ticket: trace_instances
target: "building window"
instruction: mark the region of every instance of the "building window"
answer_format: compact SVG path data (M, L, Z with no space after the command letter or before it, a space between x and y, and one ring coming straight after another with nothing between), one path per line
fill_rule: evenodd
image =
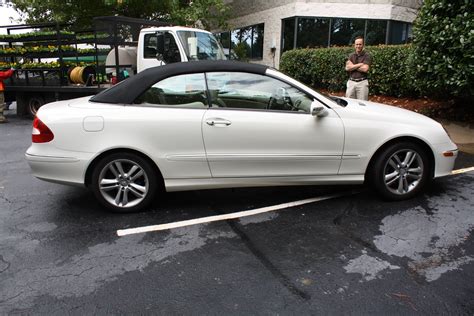
M329 36L328 31L330 23L330 19L326 18L298 18L297 23L298 21L297 33L298 35L296 45L297 48L320 47L328 47L328 42Z
M397 21L390 21L390 31L389 40L390 44L401 44L409 42L411 39L411 24Z
M263 52L264 32L264 24L260 24L253 27L252 42L251 58L254 59L262 59L263 57Z
M287 19L283 20L282 27L282 52L293 49L295 44L294 42L295 40L295 18L289 18L291 19Z
M352 45L356 37L360 36L364 36L365 30L365 20L351 19L347 19L334 18L332 21L331 35L330 46L343 46Z
M364 36L366 45L393 44L401 44L409 42L412 37L412 24L403 22L384 20L358 19L328 18L316 17L296 17L282 20L282 52L296 48L330 47L331 46L352 46L356 36Z
M386 43L387 21L385 20L367 20L367 27L366 31L365 40L366 45L375 45L384 44Z
M243 50L246 58L253 59L263 59L264 26L264 23L261 24L236 29L230 32L223 32L215 34L222 45L225 53L229 59L236 59L235 49L238 44L240 49Z

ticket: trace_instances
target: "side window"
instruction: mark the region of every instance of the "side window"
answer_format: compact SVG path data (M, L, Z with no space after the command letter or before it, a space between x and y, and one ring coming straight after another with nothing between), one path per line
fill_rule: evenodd
M164 36L164 46L163 59L167 64L171 63L180 62L181 58L178 46L173 35L169 33L165 33Z
M208 107L204 74L199 74L180 75L168 78L158 82L145 91L136 101L135 103L144 106L158 106L169 107L192 108L206 108Z
M163 33L146 34L144 37L143 46L143 58L148 59L162 59L166 63L172 63L181 61L181 57L178 46L172 34L167 32Z
M262 75L248 73L234 72L226 73L220 72L206 73L208 86L210 94L212 107L250 109L301 112L309 113L313 98L296 88L288 84L277 79Z
M154 58L152 59L156 59L157 51L157 35L155 34L145 34L144 39L144 43L143 41L144 48L143 50L144 54L143 58L149 59Z

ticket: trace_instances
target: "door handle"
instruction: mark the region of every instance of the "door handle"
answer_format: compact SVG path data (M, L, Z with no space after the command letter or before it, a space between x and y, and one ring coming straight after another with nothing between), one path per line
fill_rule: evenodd
M232 123L228 120L227 120L220 118L210 118L212 119L207 119L206 122L209 126L217 126L221 125L230 126L231 124Z

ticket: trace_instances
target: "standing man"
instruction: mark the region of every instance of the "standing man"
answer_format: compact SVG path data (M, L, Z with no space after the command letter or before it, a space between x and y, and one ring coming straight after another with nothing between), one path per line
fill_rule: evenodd
M14 71L14 69L12 68L6 71L0 71L0 123L4 123L7 121L4 115L5 104L4 91L4 86L3 81L13 75Z
M367 76L371 62L371 57L364 49L364 38L359 36L360 37L356 37L354 45L355 47L355 52L351 54L346 62L345 70L350 73L350 77L347 83L346 97L364 100L368 100L369 89L369 85L368 81Z

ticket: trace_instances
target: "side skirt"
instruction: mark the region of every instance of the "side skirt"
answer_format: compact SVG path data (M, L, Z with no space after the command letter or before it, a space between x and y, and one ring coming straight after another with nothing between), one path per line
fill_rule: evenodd
M362 184L364 181L364 175L334 175L330 176L320 176L298 177L275 177L253 178L213 178L191 179L165 179L165 183L166 191L170 192L203 189L213 189L224 188L247 187L278 186L303 185L325 185L348 184Z

